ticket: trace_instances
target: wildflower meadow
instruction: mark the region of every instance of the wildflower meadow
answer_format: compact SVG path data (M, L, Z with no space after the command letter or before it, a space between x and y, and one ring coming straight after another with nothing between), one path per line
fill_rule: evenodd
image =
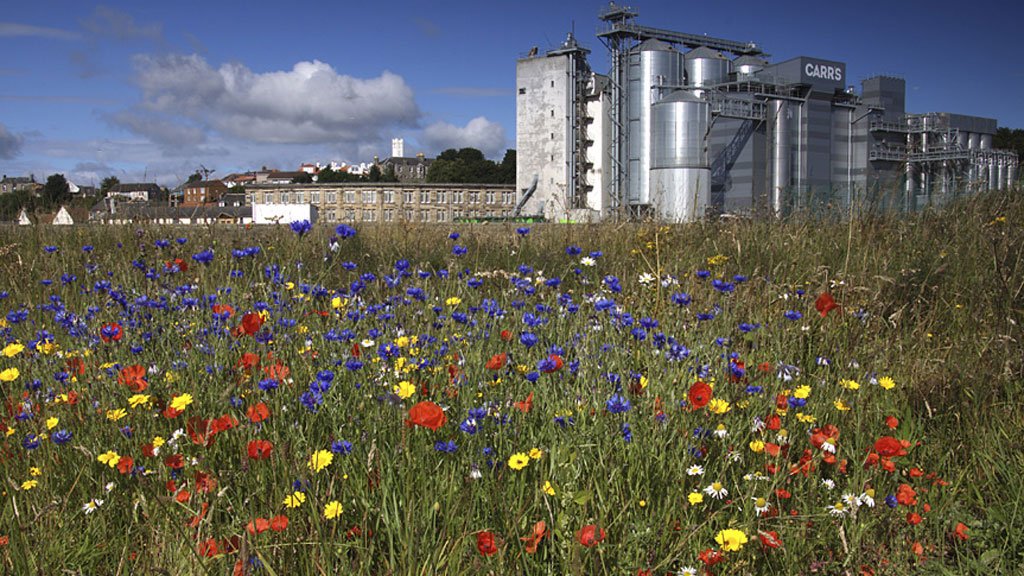
M296 223L274 227L97 227L0 229L0 475L0 572L8 574L533 574L718 575L796 574L873 575L1014 573L1024 561L1023 450L1024 200L1000 193L912 216L708 222L684 226L515 224L372 226Z

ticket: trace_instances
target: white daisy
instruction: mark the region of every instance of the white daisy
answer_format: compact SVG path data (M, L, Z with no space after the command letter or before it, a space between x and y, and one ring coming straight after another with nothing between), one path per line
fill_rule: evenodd
M760 516L765 513L769 510L769 506L768 502L765 498L761 497L752 497L754 504L756 515Z
M827 510L830 515L838 517L845 515L846 511L846 507L841 500L835 504L827 507Z
M85 503L82 507L82 511L87 515L92 513L96 511L104 502L104 500L94 498Z
M698 573L695 567L686 566L681 568L677 573L677 576L697 576Z
M701 466L696 464L691 466L685 471L688 476L702 476L704 473L704 468Z
M829 490L831 490L835 488L835 483L832 479L826 478L822 480L822 485Z
M728 495L727 489L719 482L715 482L704 488L703 492L709 496L716 499L721 499Z

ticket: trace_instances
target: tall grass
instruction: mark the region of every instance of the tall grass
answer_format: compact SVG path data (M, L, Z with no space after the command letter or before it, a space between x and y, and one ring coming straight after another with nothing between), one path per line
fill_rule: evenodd
M26 349L0 358L0 371L16 367L19 375L0 385L5 406L0 472L4 481L0 565L13 574L308 574L624 574L677 572L688 566L718 574L1009 573L1024 561L1021 533L1024 337L1024 200L993 193L913 216L713 222L690 225L535 225L522 235L511 225L362 226L332 252L325 225L300 238L286 228L41 228L0 230L4 346L20 342ZM907 441L908 454L892 458L893 472L863 463L886 434ZM411 406L423 400L443 406L448 421L436 431L406 424ZM150 401L133 408L119 374L133 364L145 370ZM714 539L725 529L739 529L751 541L707 567L700 557L724 547ZM689 390L701 379L730 407L722 414L690 405ZM243 315L263 310L267 321L255 335L239 333ZM247 531L250 521L287 517L284 530ZM333 449L333 463L318 472L308 465L313 452ZM218 416L235 420L209 442L199 437ZM689 501L716 481L728 490L728 497ZM917 502L886 505L903 484L916 490ZM830 293L841 307L821 318L814 299ZM96 460L109 450L134 461L123 470ZM606 535L592 547L581 543L580 531L591 524ZM328 371L319 406L300 400ZM252 440L272 442L269 459L249 458ZM835 513L844 493L857 497L874 490L874 508L861 499ZM163 409L186 391L194 400L177 416ZM548 532L531 554L525 543L540 520ZM835 426L835 464L818 442ZM124 332L120 341L103 341L102 326L117 323ZM263 401L270 419L252 423L246 411ZM510 456L537 450L521 471L510 467ZM339 518L325 518L324 507L334 500L344 508ZM754 448L758 441L783 447L779 457ZM783 546L766 547L757 536L775 532ZM494 536L493 555L477 545L484 532ZM168 442L150 457L145 446L157 436ZM539 363L553 353L564 363L557 371ZM395 393L402 380L416 387L409 399ZM306 498L298 508L283 505L297 491ZM235 258L231 251L259 246L258 254ZM488 370L487 361L503 352L508 362ZM64 428L74 437L60 446L52 438ZM258 354L258 366L241 366L244 353ZM208 248L214 253L209 265L192 258ZM174 453L183 457L177 472L164 461ZM804 407L796 396L801 385L811 390ZM891 391L877 384L884 375L897 383ZM522 344L522 333L535 334L537 345ZM474 414L476 432L459 429ZM774 414L782 429L763 428ZM435 449L450 440L454 453Z

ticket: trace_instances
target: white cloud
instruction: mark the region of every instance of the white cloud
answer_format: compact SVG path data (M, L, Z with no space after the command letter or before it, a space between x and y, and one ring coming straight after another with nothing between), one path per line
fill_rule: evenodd
M0 37L33 37L66 40L74 40L80 37L77 33L61 29L7 22L0 22Z
M201 128L181 122L176 122L165 119L153 113L125 110L106 116L107 120L114 124L146 138L164 148L175 149L202 144L206 139L206 134Z
M469 121L464 128L444 122L437 122L426 127L423 132L422 139L426 146L436 152L440 152L446 149L470 147L481 150L489 158L496 158L504 151L506 141L504 129L500 124L488 120L484 117L476 117Z
M14 158L20 154L25 139L22 135L13 133L8 130L5 125L0 124L0 159L4 159L9 160Z
M121 40L145 39L157 41L162 41L162 26L159 24L139 25L130 14L110 7L101 5L96 7L89 17L81 21L82 28L96 35Z
M414 127L420 114L411 89L400 76L386 71L376 78L362 79L340 74L329 65L319 61L296 63L291 70L257 73L242 64L226 64L214 69L202 56L194 55L136 56L135 63L138 75L137 82L142 91L141 108L186 125L198 126L246 141L283 144L328 143L353 144L380 139L382 134L399 126ZM123 126L138 134L151 137L142 126L123 121Z

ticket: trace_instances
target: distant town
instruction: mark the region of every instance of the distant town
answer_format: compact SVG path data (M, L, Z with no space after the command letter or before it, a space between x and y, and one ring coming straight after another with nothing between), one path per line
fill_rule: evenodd
M121 224L147 223L188 225L288 223L301 220L333 222L451 222L463 220L507 219L518 216L515 188L516 152L509 149L500 163L486 159L481 151L471 148L446 150L433 159L421 153L405 157L403 139L394 138L391 157L355 164L328 162L303 163L291 170L264 167L214 178L214 171L201 166L184 182L170 190L153 182L122 182L114 176L106 177L98 187L80 185L56 173L39 182L35 175L1 177L0 182L0 223L25 226L44 225Z

